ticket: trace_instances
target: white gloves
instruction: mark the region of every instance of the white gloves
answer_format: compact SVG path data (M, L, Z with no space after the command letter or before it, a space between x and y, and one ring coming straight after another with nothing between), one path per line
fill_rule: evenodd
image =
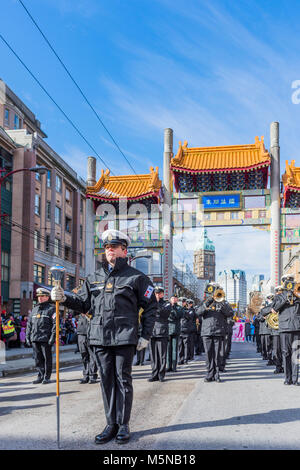
M64 302L66 299L66 297L64 293L64 289L61 287L55 286L57 287L52 288L51 293L51 300L54 301Z
M138 351L139 351L147 347L149 342L149 341L141 337L138 339L138 343L136 349Z

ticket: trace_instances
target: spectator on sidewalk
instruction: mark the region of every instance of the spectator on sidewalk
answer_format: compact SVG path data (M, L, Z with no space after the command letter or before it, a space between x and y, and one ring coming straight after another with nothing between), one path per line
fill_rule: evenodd
M8 349L9 345L10 342L18 340L17 339L17 335L14 322L11 315L9 314L4 310L2 312L2 323L1 321L2 327L1 338L2 338L5 344L6 349Z
M245 322L245 336L246 342L251 342L251 328L250 321L248 318Z

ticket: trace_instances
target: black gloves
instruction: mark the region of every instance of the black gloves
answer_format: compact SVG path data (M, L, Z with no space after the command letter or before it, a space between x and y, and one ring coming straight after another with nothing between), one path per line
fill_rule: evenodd
M206 307L209 307L213 302L214 301L212 297L209 297L205 302Z

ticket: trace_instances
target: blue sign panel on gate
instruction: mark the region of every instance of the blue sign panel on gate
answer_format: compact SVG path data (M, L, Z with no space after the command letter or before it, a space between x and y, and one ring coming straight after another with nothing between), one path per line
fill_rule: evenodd
M227 210L234 209L236 210L241 208L241 193L226 194L222 194L208 195L203 195L201 202L203 205L204 210Z

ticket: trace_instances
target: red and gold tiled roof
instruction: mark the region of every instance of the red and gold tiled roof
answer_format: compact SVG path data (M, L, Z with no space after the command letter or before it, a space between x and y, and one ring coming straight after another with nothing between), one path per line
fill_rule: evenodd
M122 197L131 200L139 200L158 195L162 183L158 175L158 167L156 167L155 172L153 167L150 167L150 174L136 175L110 176L109 169L104 174L104 170L101 171L101 176L95 186L88 186L86 189L87 198L109 201L110 200L117 200Z
M287 159L286 161L286 170L282 177L282 180L286 190L287 189L288 189L292 191L300 191L300 167L295 167L295 160L292 160L290 166Z
M171 169L176 172L203 173L222 171L230 172L235 171L247 171L256 168L266 167L270 165L271 159L269 152L265 149L264 142L264 137L262 136L260 141L256 135L254 144L244 145L225 146L213 147L203 147L189 148L186 140L183 145L179 141L179 148L176 156L171 159Z

